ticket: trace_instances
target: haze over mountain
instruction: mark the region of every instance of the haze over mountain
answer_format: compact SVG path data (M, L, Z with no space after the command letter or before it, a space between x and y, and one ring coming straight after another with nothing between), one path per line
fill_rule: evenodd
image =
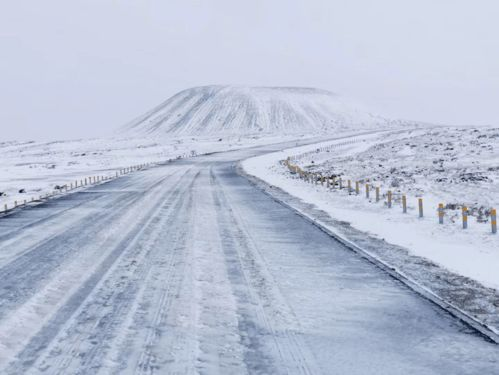
M202 86L188 89L178 93L150 111L136 119L121 129L126 135L148 136L203 136L223 134L232 135L266 134L327 133L340 131L398 126L408 122L390 120L358 109L346 102L337 95L327 91L311 88L269 87Z

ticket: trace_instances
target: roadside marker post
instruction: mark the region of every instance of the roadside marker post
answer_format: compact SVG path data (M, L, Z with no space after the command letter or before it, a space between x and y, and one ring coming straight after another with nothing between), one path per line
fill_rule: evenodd
M336 189L336 177L338 177L338 187L341 191L344 187L343 180L340 176L323 176L322 174L313 172L307 172L303 170L297 165L292 165L289 160L281 161L281 165L286 165L292 174L298 174L298 178L316 185L326 186L328 190ZM375 188L375 196L376 202L380 202L380 187L365 183L365 195L366 199L370 199L371 189ZM138 165L116 170L115 172L116 178L121 174L131 173L133 171L140 170L151 164L146 164ZM360 195L360 181L355 181L355 190L352 186L352 180L348 179L346 188L350 196L354 191L356 195ZM493 234L497 234L497 222L496 209L490 209L491 229ZM468 229L469 210L467 206L462 206L462 229ZM445 212L443 203L439 203L437 209L439 224L444 224L444 220ZM418 214L419 218L424 218L423 199L421 196L418 200ZM387 199L386 203L388 208L392 208L393 204L393 192L388 190L386 195ZM402 193L401 198L402 210L405 215L407 212L407 195ZM112 180L114 176L93 176L93 182L105 181ZM92 182L92 177L80 179L80 187ZM21 200L20 207L26 206L28 201L25 199L23 204ZM54 192L50 194L46 194L47 198L55 195L59 192ZM8 205L4 203L4 212L8 212ZM18 202L14 201L13 209L18 207ZM66 183L63 188L68 192L68 186ZM78 179L75 182L75 188L78 188ZM35 202L35 198L31 196L31 202ZM73 190L73 182L69 186ZM39 200L42 200L42 196L40 196Z
M439 225L444 223L444 207L442 203L439 203L438 208Z
M497 222L496 213L496 209L491 209L490 216L491 214L491 229L493 234L496 234L497 232Z
M8 211L8 207L7 204L4 204L4 212L7 212Z

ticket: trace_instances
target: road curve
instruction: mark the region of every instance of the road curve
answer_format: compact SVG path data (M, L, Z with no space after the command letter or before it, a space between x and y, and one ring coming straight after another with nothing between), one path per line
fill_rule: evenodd
M280 148L268 146L250 150L215 154L172 163L137 173L15 213L0 220L0 374L11 374L392 374L499 374L499 347L395 280L256 188L235 172L236 160Z

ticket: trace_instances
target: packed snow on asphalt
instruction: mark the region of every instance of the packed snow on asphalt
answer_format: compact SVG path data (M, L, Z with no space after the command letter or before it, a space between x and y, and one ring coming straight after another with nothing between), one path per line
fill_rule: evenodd
M237 173L236 161L287 147L280 145L222 153L171 162L18 211L0 219L0 374L163 374L167 373L240 374L499 374L499 348L460 321L418 295L261 191Z

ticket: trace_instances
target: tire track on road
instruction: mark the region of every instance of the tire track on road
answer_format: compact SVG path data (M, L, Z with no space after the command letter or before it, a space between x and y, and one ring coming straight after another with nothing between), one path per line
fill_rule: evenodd
M222 232L222 243L226 257L229 276L233 285L240 309L240 329L245 335L245 344L247 349L245 361L247 366L251 373L289 373L312 374L320 373L314 357L304 341L288 328L292 326L295 331L299 325L290 307L286 305L260 255L256 246L237 213L227 197L221 184L211 169L211 182L214 187L213 192L218 214L219 225Z
M0 277L3 281L0 291L0 320L5 317L7 312L12 311L24 303L32 296L36 294L43 285L51 279L52 275L58 272L69 257L92 242L98 232L108 229L102 223L115 221L122 216L132 207L144 197L140 194L128 193L119 200L120 210L110 209L116 204L115 200L101 211L89 216L85 216L75 224L72 228L64 230L42 241L34 247L28 249L9 263L0 268ZM170 176L158 178L151 186L150 192Z
M28 345L20 352L15 361L9 368L8 373L24 373L30 369L42 352L47 352L47 344L52 342L65 325L66 321L70 324L75 321L70 318L78 312L86 314L88 321L80 321L82 326L72 326L76 336L84 333L81 327L87 327L92 322L92 318L82 307L84 303L92 303L88 299L98 285L102 285L106 280L105 276L119 265L114 265L127 252L131 253L127 259L140 253L143 249L137 250L132 247L141 238L147 240L146 232L152 228L142 224L136 224L128 234L117 243L93 273L76 291L57 312L51 320L33 337ZM159 196L159 201L163 203L158 208L155 204L148 213L143 215L149 218L148 223L159 219L157 215L158 211L178 200L183 182L189 177L185 173L180 180L175 184L173 189L168 190ZM127 283L122 280L117 282L115 286L108 286L112 292L108 299L102 297L99 303L93 305L97 318L99 309L105 310L112 298L118 296L125 299L125 294L119 292ZM138 262L131 261L122 267L121 271L132 274L138 266ZM61 353L65 353L67 349L61 349ZM106 320L101 320L102 324L106 324ZM101 345L107 345L104 339ZM96 325L93 329L100 329ZM113 323L111 319L107 324Z

